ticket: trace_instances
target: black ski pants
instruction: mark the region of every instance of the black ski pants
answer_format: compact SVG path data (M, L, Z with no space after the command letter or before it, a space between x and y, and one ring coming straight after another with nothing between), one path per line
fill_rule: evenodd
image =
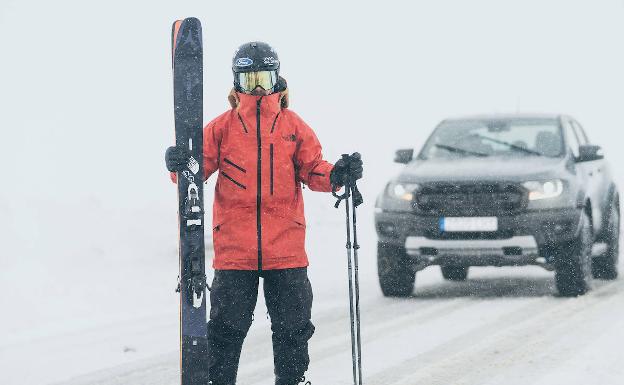
M307 268L294 268L288 269L260 271L216 270L210 294L211 309L208 325L208 362L210 379L217 384L235 385L242 345L252 322L253 313L257 301L259 278L263 278L264 296L271 322L275 375L284 378L297 378L302 377L309 365L308 342L314 332L314 327L311 322L312 292L311 285L307 275Z

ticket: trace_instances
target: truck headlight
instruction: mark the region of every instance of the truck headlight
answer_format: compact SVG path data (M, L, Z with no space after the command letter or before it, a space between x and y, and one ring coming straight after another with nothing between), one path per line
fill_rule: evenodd
M392 182L388 184L386 191L389 196L395 199L398 199L406 201L410 201L413 199L415 190L419 188L419 184L408 183Z
M537 200L553 198L557 197L561 195L563 191L563 182L558 179L553 180L543 181L530 181L523 183L524 187L530 191L528 196L529 200Z

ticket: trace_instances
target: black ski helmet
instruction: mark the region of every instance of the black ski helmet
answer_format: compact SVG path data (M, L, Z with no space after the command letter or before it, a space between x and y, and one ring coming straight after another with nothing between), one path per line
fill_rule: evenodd
M275 71L279 77L280 62L277 53L269 44L262 42L248 42L239 47L234 54L232 61L232 69L234 77L234 85L237 91L241 91L237 74L239 73L265 71Z

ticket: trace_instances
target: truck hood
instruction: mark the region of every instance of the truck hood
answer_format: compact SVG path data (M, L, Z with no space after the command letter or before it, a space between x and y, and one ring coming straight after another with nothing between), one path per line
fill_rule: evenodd
M527 156L515 158L505 157L471 158L447 160L417 160L411 163L402 171L396 180L404 182L462 181L484 180L495 181L521 181L557 178L565 172L566 158L531 157Z

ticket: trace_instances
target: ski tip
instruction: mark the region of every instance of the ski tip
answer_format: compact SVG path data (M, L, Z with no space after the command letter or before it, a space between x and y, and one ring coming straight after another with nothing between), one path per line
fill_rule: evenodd
M188 31L192 31L191 33L194 35L199 36L199 37L201 41L202 27L201 23L199 19L194 17L187 17L189 18L185 18L182 22L181 27L188 28Z
M182 20L177 20L173 23L172 30L172 55L175 55L175 51L182 35L189 35L195 36L195 44L199 43L201 46L201 38L202 30L201 23L198 18L193 17L189 17Z
M194 17L189 17L184 19L184 22L187 23L194 25L196 27L201 28L201 23L199 19Z
M173 60L172 65L175 65L175 57L181 54L188 56L196 56L202 52L202 29L200 21L197 18L192 17L181 20L177 20L173 23L172 30L172 56ZM184 45L184 49L180 48Z

